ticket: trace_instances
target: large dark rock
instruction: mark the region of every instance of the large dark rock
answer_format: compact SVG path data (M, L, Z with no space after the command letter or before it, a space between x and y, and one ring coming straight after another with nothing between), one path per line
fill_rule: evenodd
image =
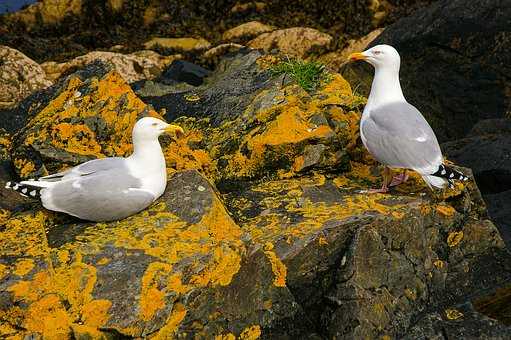
M483 120L477 123L466 138L442 144L442 148L448 158L461 165L469 167L473 170L475 178L487 204L489 213L492 219L498 226L507 244L511 248L511 123L511 119L495 119Z
M508 52L511 48L511 34L509 28L509 17L511 17L511 3L506 0L441 0L402 19L387 28L370 46L385 43L393 46L400 52L402 65L400 76L404 93L407 99L423 113L433 127L441 142L464 137L476 122L482 119L503 117L511 108L511 98L509 94L509 79L511 58ZM359 90L368 92L372 78L372 68L365 66L347 66L343 73L355 84L360 82Z

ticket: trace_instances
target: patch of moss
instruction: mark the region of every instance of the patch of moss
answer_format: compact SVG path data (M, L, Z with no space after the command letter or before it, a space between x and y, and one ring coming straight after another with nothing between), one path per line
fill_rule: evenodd
M316 61L306 61L295 59L289 59L287 60L275 65L271 66L269 70L273 76L277 76L283 74L290 76L301 88L308 92L313 92L324 83L328 83L331 78L331 76L326 69L324 64Z

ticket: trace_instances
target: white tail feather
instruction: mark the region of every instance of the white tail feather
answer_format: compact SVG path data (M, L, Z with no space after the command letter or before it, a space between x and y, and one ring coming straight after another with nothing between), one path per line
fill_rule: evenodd
M423 175L422 177L426 183L430 188L433 187L439 188L441 189L445 187L447 183L447 180L443 178L434 176L427 175Z
M22 181L18 184L25 185L26 185L34 187L46 188L55 185L55 182L48 182L32 180L28 180L26 181Z

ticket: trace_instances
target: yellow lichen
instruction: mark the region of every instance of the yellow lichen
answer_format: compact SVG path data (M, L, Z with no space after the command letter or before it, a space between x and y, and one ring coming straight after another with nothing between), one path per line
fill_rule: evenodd
M274 277L273 284L278 287L286 287L287 268L278 257L273 250L273 244L268 241L265 245L265 250L264 252L269 260L271 264L272 270Z
M226 333L228 334L224 334L216 335L214 339L217 340L236 340L236 336L235 335L231 333Z
M187 313L186 309L184 305L180 303L176 303L173 307L172 311L169 317L166 322L165 326L162 327L154 337L155 340L159 340L168 339L174 338L174 334L176 333L179 326L184 319Z
M35 265L33 259L21 259L16 262L15 267L13 273L19 276L24 276L31 272Z
M254 325L244 329L241 333L239 339L242 340L255 340L260 338L261 334L261 330L259 325Z
M101 146L97 143L95 133L88 126L81 124L74 125L67 123L61 123L53 126L50 134L52 143L55 146L68 152L83 155L97 155L101 150Z
M444 268L445 264L444 261L440 260L435 260L433 263L436 268L440 269Z
M460 243L464 236L463 231L460 231L456 232L450 232L447 238L447 243L449 246L450 247L454 247Z
M142 285L140 297L140 319L147 321L152 319L158 310L160 310L165 307L165 297L166 293L163 288L160 287L162 278L167 276L171 272L172 266L166 263L154 262L149 264L142 279Z
M15 160L14 158L14 165L22 178L25 178L29 176L34 172L36 168L34 163L32 161L23 159L16 158Z
M449 217L453 216L456 212L456 210L451 206L445 204L441 204L441 205L436 206L436 211L440 214L444 216Z
M455 309L446 309L445 311L446 317L447 319L452 320L456 320L461 318L465 315L463 313Z
M110 300L93 300L85 304L81 309L82 320L87 326L99 328L104 325L108 320L110 316L109 316L108 312L112 304Z

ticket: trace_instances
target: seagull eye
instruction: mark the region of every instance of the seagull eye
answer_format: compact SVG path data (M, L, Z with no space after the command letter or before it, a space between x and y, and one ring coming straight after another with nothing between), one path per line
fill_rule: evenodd
M381 51L373 51L373 54L377 55L381 54Z
M151 125L156 127L158 124L156 123L151 123L153 124Z

